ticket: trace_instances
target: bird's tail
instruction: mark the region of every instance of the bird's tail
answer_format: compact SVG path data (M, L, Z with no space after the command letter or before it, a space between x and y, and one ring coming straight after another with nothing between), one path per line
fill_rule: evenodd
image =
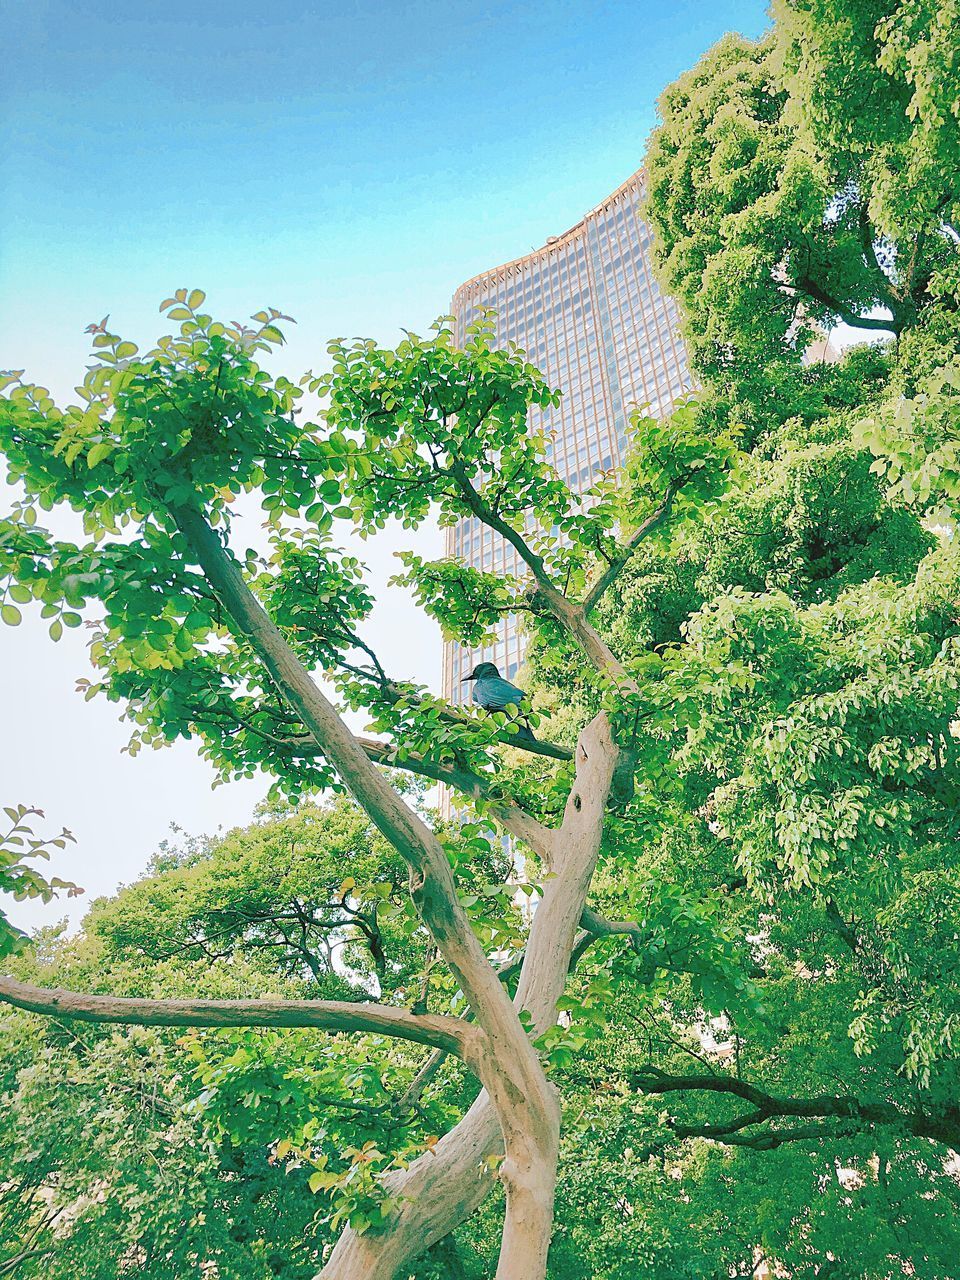
M517 722L517 733L519 737L532 741L537 741L529 722L525 719Z

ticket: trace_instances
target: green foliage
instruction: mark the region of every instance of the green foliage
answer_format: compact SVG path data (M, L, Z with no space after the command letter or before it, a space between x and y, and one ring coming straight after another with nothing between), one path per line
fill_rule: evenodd
M118 1275L132 1256L159 1276L177 1280L204 1261L228 1280L273 1276L309 1280L343 1221L365 1230L391 1209L382 1176L433 1145L464 1104L461 1070L448 1065L433 1090L409 1092L423 1056L419 1050L369 1037L236 1030L191 1033L82 1027L75 1031L7 1009L0 1018L0 1092L8 1119L0 1146L0 1169L20 1187L0 1196L7 1223L1 1262L33 1236L38 1250L23 1263L25 1276ZM406 906L397 856L353 805L339 798L330 804L265 809L251 827L210 842L189 840L160 849L146 875L114 897L93 903L79 936L38 938L38 955L17 957L18 973L27 980L149 996L319 996L364 1000L378 984L382 999L410 1003L429 964L427 935ZM469 885L471 857L479 886L507 870L476 828L449 837ZM435 972L430 1001L449 1001L456 991L447 974Z
M132 749L192 737L222 778L270 772L276 792L251 829L160 854L143 880L93 908L78 939L45 938L14 962L25 977L128 994L340 996L462 1014L464 997L413 910L396 855L337 791L341 785L240 630L231 630L182 533L183 512L205 513L226 545L242 503L261 503L269 546L228 554L297 656L382 738L381 763L451 770L484 795L448 830L432 814L472 928L512 989L546 870L531 853L522 891L488 815L507 799L554 827L569 792L573 764L504 747L501 722L449 704L386 668L362 635L373 602L359 561L336 546L338 521L362 532L482 519L521 556L521 571L471 570L401 549L399 582L449 637L477 646L506 611L521 614L529 645L522 681L544 739L570 747L596 710L608 709L626 768L611 800L589 904L596 932L579 939L556 1023L537 1041L564 1102L563 1153L551 1279L750 1276L760 1255L795 1277L955 1277L960 1003L957 708L960 701L960 560L953 535L958 496L957 35L955 4L805 1L774 6L774 30L758 44L729 36L665 93L649 159L649 206L666 288L679 299L702 390L663 419L635 416L627 465L580 497L566 489L526 424L530 408L555 406L558 395L518 349L495 350L492 315L482 315L459 350L445 322L388 350L372 342L331 343L332 372L294 383L259 366L282 339L278 311L258 312L253 329L213 321L200 291L180 291L162 307L180 328L147 353L93 325L95 360L71 409L12 374L0 405L0 441L17 496L0 530L3 621L37 605L52 631L90 620L96 679L82 687L118 702L133 726ZM24 1275L118 1275L130 1261L171 1280L210 1262L223 1277L312 1276L339 1226L379 1233L396 1207L390 1175L432 1147L474 1100L478 1086L461 1067L376 1038L264 1033L66 1033L7 1013L0 1030L17 1047L3 1078L5 1161L17 1186L17 1233L41 1241ZM489 1275L498 1204L493 1202L416 1266L417 1278ZM589 616L627 678L598 675L549 608L551 588L577 600L609 580ZM888 335L826 366L804 363L811 337L840 318ZM82 538L53 538L39 514L67 504L81 515ZM325 397L318 423L300 421L305 392ZM25 886L22 853L14 844L5 874Z
M221 324L199 310L206 295L179 289L176 299L161 304L171 319L181 321L178 334L160 338L156 347L140 357L136 345L106 331L106 321L90 327L96 361L77 390L82 404L58 411L44 388L21 382L19 374L7 375L3 445L11 477L22 480L29 499L47 510L64 501L85 514L85 529L97 542L120 529L137 527L153 551L164 551L170 505L202 499L215 519L223 517L234 494L262 486L267 513L300 506L318 487L306 464L312 451L292 413L301 391L283 378L273 381L255 364L255 356L284 341L273 321L290 319L275 311L257 313L258 328ZM296 441L304 453L300 467L290 465L290 445Z
M51 849L63 849L75 837L65 828L56 836L43 839L36 837L30 819L45 817L42 810L20 805L3 807L9 826L0 836L0 893L11 894L16 901L39 898L48 903L62 890L73 896L82 892L77 886L58 877L47 879L30 863L38 859L49 860ZM23 948L27 936L9 921L0 910L0 960Z
M419 1115L404 1112L391 1091L410 1079L409 1065L393 1054L385 1058L376 1042L355 1044L347 1056L342 1045L319 1044L313 1039L254 1032L212 1038L187 1037L181 1044L193 1061L191 1075L199 1091L192 1107L202 1126L238 1162L250 1151L269 1152L268 1159L284 1168L290 1178L322 1200L317 1215L333 1232L346 1223L361 1232L382 1223L396 1205L384 1189L383 1176L425 1151L435 1135L424 1132L424 1123L448 1121L444 1108L433 1107ZM388 1137L392 1150L386 1153L377 1149L377 1140Z
M960 107L953 89L960 66L957 38L958 10L954 1L939 5L923 0L894 5L888 0L858 0L854 4L825 0L788 4L777 0L773 7L779 56L801 140L828 158L838 177L853 172L869 199L869 215L879 234L898 244L907 233L928 234L932 215L951 217L958 193L953 183L960 168Z
M628 532L656 510L670 486L678 488L676 502L680 510L687 508L698 522L729 485L731 470L741 458L733 433L706 430L697 398L689 397L675 405L671 413L659 419L636 412L631 417L630 447L623 472L608 487L618 495L610 514ZM589 520L596 519L595 506L590 507Z
M917 516L954 506L938 467L949 475L953 390L949 377L933 380L924 399L903 409L895 365L888 389L868 381L860 412L846 404L809 422L788 399L779 409L780 422L740 455L723 491L660 541L642 545L596 612L605 634L642 683L629 738L637 759L636 794L625 812L609 818L592 901L608 918L635 922L630 934L605 938L587 953L563 1000L570 1022L544 1037L565 1103L565 1150L551 1275L749 1275L756 1248L797 1275L818 1275L828 1256L843 1259L840 1274L880 1280L894 1255L929 1278L955 1274L957 1180L925 1141L892 1129L824 1120L805 1127L783 1119L737 1121L752 1108L695 1090L645 1099L647 1078L633 1073L644 1060L680 1077L729 1073L785 1097L849 1096L944 1116L955 1108L958 989L953 925L957 858L955 725L960 675L956 604L960 565L949 528L934 534ZM589 715L597 696L586 665L553 634L533 640L527 681L552 737ZM669 1138L671 1130L731 1123L744 1148ZM914 467L929 466L939 484L922 495L890 481L886 464L898 458L915 485Z
M828 0L773 5L774 29L758 43L728 35L664 92L660 100L661 124L650 141L648 214L658 235L662 278L687 312L686 333L698 370L720 395L734 394L744 413L762 412L761 397L786 380L797 396L801 357L820 327L840 321L899 334L924 323L955 272L960 112L951 86L957 66L956 10L919 1L906 9L883 0L865 0L852 6ZM889 322L874 317L876 307L891 313Z
M397 554L406 570L392 579L391 584L410 586L417 602L427 614L437 620L446 639L456 639L465 645L478 646L487 641L504 615L520 613L525 607L519 582L451 560L427 561L413 551L402 551Z
M876 456L872 469L887 478L893 496L908 507L950 519L956 510L960 492L960 364L954 362L938 369L924 380L916 396L897 398L880 406L879 412L859 423L858 440Z
M775 1156L788 1202L757 1197L767 1120L744 1126L760 1146L733 1153L677 1134L736 1117L730 1099L648 1097L644 1063L682 1075L696 1056L722 1075L731 1044L743 1076L780 1095L818 1095L824 1073L838 1090L909 1115L919 1088L932 1115L952 1105L958 997L950 920L956 843L953 725L958 696L957 559L949 539L934 539L876 470L849 405L813 421L793 415L757 442L711 433L709 398L664 420L636 419L633 454L620 484L600 483L582 507L537 463L520 474L538 511L537 555L581 590L622 550L618 538L653 517L671 481L684 480L671 521L635 551L595 613L639 687L617 704L617 730L637 768L633 791L608 818L592 903L629 927L599 939L582 960L540 1045L567 1103L555 1274L655 1275L701 1254L717 1276L745 1263L754 1241L809 1273L878 1208L875 1196L831 1198L804 1254L792 1222L833 1160L850 1161L874 1187L873 1149L883 1135L885 1176L912 1214L952 1202L952 1184L927 1162L915 1176L922 1139L824 1122L810 1139ZM239 1276L235 1245L305 1276L336 1229L379 1230L394 1208L387 1175L429 1148L473 1098L461 1070L446 1067L425 1095L414 1090L418 1056L374 1040L241 1032L158 1039L159 1072L178 1118L161 1160L154 1121L129 1127L109 1214L130 1206L123 1248L188 1250ZM41 979L146 994L267 992L381 999L459 1011L461 996L411 909L397 858L346 800L288 806L277 799L250 830L158 857L148 877L91 911L82 940L53 945ZM268 767L294 797L334 779L242 640L230 635L162 514L83 546L50 540L20 509L4 555L11 583L35 598L105 610L92 649L107 695L127 704L138 744L195 734L223 774ZM330 672L345 703L365 710L400 762L410 750L491 776L496 728L391 677L359 634L371 604L357 560L338 551L314 517L299 522L272 507L271 552L241 562L249 582L303 660ZM480 635L501 608L524 608L530 636L528 684L546 737L568 742L609 692L520 583L404 556L404 579L451 636ZM527 925L501 849L481 820L443 833L464 905L487 951L509 962L523 955ZM369 526L367 481L383 484L388 505L407 484L415 523L424 487L452 518L470 508L442 473L455 465L455 440L432 408L437 457L421 475L423 439L367 477L352 459L325 498ZM501 753L493 786L550 822L569 782L569 766ZM173 1249L164 1244L180 1204L174 1196L149 1228L138 1211L150 1151L206 1209ZM437 406L469 376L442 336L405 352L423 404L425 370L433 370ZM117 1058L97 1048L90 1090L113 1088L138 1041L116 1034ZM98 1167L71 1138L64 1196L98 1178ZM357 411L342 438L376 454L379 417ZM102 1219L96 1210L80 1216L69 1254L82 1260ZM249 1214L245 1205L265 1187L291 1196L281 1212ZM482 1271L488 1242L460 1233L465 1273ZM387 357L363 347L345 404ZM585 1203L580 1163L619 1195ZM37 1227L48 1173L40 1169L24 1229ZM22 1080L11 1087L24 1115L43 1103ZM477 494L501 497L495 472L477 478ZM651 1195L664 1178L651 1153L668 1162L668 1197ZM900 1242L898 1250L922 1275L926 1260ZM927 1250L934 1260L948 1256L948 1233ZM62 1113L65 1136L90 1123ZM867 413L887 410L872 383ZM303 1246L284 1251L280 1239L294 1230Z
M458 471L473 481L496 456L497 470L478 484L478 490L508 524L532 512L547 531L568 509L572 496L543 458L543 442L527 432L527 408L555 404L558 396L515 348L505 351L494 349L493 313L486 313L470 327L463 350L453 346L451 330L439 321L433 338L424 340L410 333L395 351L381 349L371 342L330 343L333 373L309 382L310 389L329 393L329 456L338 461L351 485L351 507L360 530L371 532L393 515L406 527L416 527L436 502L441 525L453 523L466 513L463 496L451 481Z
M261 813L255 825L183 853L156 858L151 872L113 900L95 903L89 920L110 956L134 953L159 962L180 955L192 960L217 960L236 955L281 971L292 981L304 983L313 995L329 998L359 998L373 981L392 989L410 975L405 966L387 966L386 954L397 940L396 927L388 922L387 908L405 904L405 866L354 805L340 799L324 806L305 803L295 810L280 807ZM336 968L334 958L339 948L347 947L353 979Z
M108 1280L134 1267L159 1280L178 1280L211 1263L226 1280L308 1280L319 1266L323 1237L312 1226L316 1200L304 1183L251 1147L238 1156L218 1149L200 1129L192 1115L182 1052L172 1047L170 1035L140 1030L70 1033L54 1023L40 1030L33 1019L7 1012L0 1023L4 1123L0 1144L0 1163L5 1179L2 1201L5 1226L0 1242L0 1261L23 1276L57 1280L80 1276Z

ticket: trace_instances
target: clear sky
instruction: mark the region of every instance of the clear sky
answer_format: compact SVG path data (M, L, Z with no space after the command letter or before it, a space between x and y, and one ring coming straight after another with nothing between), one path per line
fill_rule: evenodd
M327 338L360 334L394 342L401 326L422 330L447 308L455 286L479 271L528 251L571 225L640 166L659 91L729 29L756 36L767 26L764 6L752 0L646 0L462 3L452 0L293 2L142 0L130 5L79 4L76 0L0 0L7 50L0 95L0 368L21 368L65 399L80 378L88 349L83 326L110 312L111 328L144 343L158 334L158 303L180 285L204 287L213 313L232 320L271 304L298 318L281 366L291 376L323 365ZM210 790L210 772L189 745L128 759L116 707L73 695L74 678L87 672L82 635L71 631L54 647L36 617L0 631L0 803L36 803L78 835L78 847L56 866L95 895L135 877L172 821L195 834L245 822L265 789L262 781ZM393 570L394 538L364 549L382 598L369 634L392 653L397 673L439 683L440 638L384 580ZM24 925L56 920L67 907L16 907L12 913ZM419 536L428 550L439 550L439 536L429 529Z

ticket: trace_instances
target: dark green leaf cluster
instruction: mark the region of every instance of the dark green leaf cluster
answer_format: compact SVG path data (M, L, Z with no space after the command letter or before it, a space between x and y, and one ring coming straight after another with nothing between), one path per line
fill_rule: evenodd
M402 551L397 554L405 570L392 579L393 584L410 586L416 601L427 614L439 622L445 638L458 640L465 645L480 646L488 639L505 616L518 614L526 608L521 583L517 580L448 559L427 561L413 551Z

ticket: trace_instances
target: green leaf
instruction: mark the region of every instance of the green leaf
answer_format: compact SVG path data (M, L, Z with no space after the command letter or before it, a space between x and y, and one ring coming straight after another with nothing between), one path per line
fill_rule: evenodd
M0 619L7 625L12 626L16 626L20 624L22 620L22 615L20 610L11 604L4 604L0 609Z
M104 460L115 448L115 442L108 440L104 440L94 445L87 455L87 462L90 469L94 468L100 462Z

